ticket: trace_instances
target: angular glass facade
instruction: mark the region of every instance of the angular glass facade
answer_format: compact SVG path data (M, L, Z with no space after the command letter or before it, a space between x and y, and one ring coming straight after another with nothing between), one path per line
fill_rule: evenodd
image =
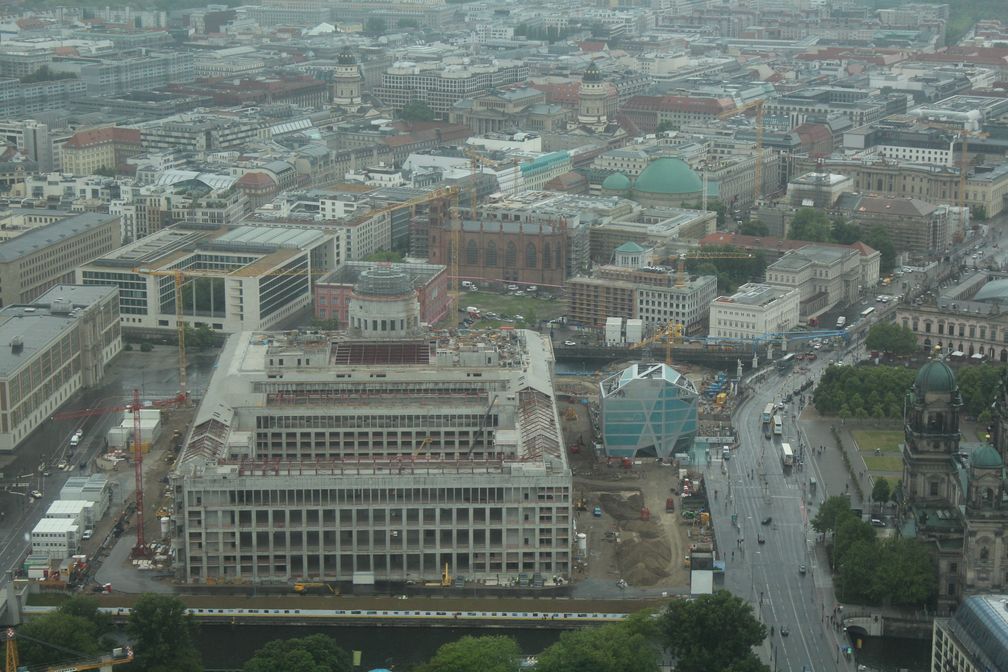
M664 364L642 363L633 365L619 373L600 382L601 400L601 429L606 455L614 457L656 457L667 458L677 453L687 452L692 448L698 427L697 412L698 395L695 387L686 377Z

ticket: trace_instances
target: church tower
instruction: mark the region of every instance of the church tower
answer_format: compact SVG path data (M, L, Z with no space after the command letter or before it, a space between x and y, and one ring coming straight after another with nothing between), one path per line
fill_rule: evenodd
M579 94L579 102L578 123L583 126L587 126L595 130L603 130L608 123L607 104L609 96L609 88L607 83L603 80L596 64L592 62L583 74Z
M920 369L906 398L904 416L905 440L903 448L903 473L900 529L913 531L912 535L929 550L935 561L938 572L937 605L940 613L950 613L957 605L963 591L965 518L960 509L964 494L958 476L957 458L960 447L959 414L963 404L952 370L943 361L931 360Z
M337 57L337 65L333 75L332 102L336 105L344 107L356 107L362 103L361 86L363 79L354 55L348 52L342 52Z

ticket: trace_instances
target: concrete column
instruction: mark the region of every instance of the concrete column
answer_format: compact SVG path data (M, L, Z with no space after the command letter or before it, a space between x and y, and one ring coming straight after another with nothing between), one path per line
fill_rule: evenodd
M6 571L5 601L6 617L5 622L9 625L14 626L22 624L21 610L19 600L14 587L13 571Z

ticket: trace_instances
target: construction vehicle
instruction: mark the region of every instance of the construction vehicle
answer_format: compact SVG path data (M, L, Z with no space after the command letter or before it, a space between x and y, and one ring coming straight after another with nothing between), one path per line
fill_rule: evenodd
M576 501L576 509L579 511L587 511L587 505L585 497L583 491L582 491Z
M575 408L571 406L567 406L564 411L563 418L568 421L576 421L578 417L577 412Z
M428 448L434 438L427 436L422 441L413 452L411 456L411 461L415 461L418 456L424 452Z
M16 635L14 628L8 628L6 632L5 663L4 672L19 672L29 669L20 665L16 638L24 639L49 648L57 650L78 658L76 662L31 668L40 672L76 672L90 670L99 670L103 672L111 672L113 667L130 663L134 661L134 654L131 647L118 647L112 650L111 654L95 659L76 651L31 637L22 633Z
M445 563L444 569L442 573L441 584L442 587L450 587L452 584L452 579L450 574L449 567L448 563Z
M339 595L340 591L329 583L323 582L297 582L293 584L293 592L300 595L319 594L328 594Z
M675 502L674 497L667 497L666 502L665 509L667 513L673 513L675 510Z

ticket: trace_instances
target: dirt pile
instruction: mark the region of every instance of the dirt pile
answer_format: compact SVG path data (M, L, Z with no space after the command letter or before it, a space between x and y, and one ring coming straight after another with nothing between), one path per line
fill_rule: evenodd
M651 522L637 521L627 525L622 534L617 552L617 562L622 576L630 585L643 586L655 585L668 577L672 557L671 548L660 528Z
M622 523L626 521L639 520L641 509L643 505L643 496L638 492L602 492L599 497L600 502L604 512Z

